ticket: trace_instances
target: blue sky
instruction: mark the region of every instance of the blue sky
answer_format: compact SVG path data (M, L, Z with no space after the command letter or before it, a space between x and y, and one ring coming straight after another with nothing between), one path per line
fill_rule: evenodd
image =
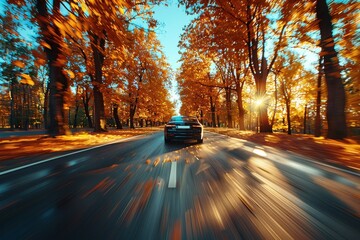
M157 30L157 35L163 46L163 50L173 70L175 70L180 66L177 62L181 56L178 53L179 50L177 46L180 39L180 36L183 31L181 30L192 20L193 16L186 15L184 7L177 8L177 1L171 0L168 2L168 6L161 5L154 8L154 18L159 21L159 26Z
M168 0L168 6L161 5L154 8L154 17L159 23L157 30L157 35L163 47L163 51L167 58L168 62L175 73L178 68L180 67L180 63L177 61L180 59L178 44L181 35L185 26L188 25L193 18L193 16L186 15L184 7L178 8L176 0ZM180 103L180 99L177 90L177 85L175 79L172 79L172 89L170 89L171 100L177 102L175 110L176 110L179 115Z

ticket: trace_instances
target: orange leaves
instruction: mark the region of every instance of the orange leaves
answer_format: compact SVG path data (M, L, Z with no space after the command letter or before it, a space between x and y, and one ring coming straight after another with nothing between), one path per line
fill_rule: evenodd
M80 24L82 23L78 21L80 20L72 13L69 13L68 17L64 20L65 19L55 19L54 22L55 25L59 30L62 36L64 36L68 35L75 38L82 38L82 32L87 30L87 25L85 24Z
M44 41L40 41L40 45L43 46L43 47L51 50L51 46L46 42Z
M69 70L63 70L64 74L67 74L70 78L71 79L75 78L75 75L73 71Z
M34 85L34 81L32 79L28 74L22 73L21 74L17 75L21 77L20 83L23 84L32 86ZM25 68L25 63L19 60L16 60L12 62L13 65L18 67L21 68Z
M46 60L41 58L39 58L34 61L35 66L40 67L38 66L42 66L46 64Z
M19 75L23 78L20 80L21 85L22 84L33 86L34 84L34 82L29 75L25 74L21 74Z
M16 66L20 68L24 68L25 66L25 64L23 62L19 60L16 60L12 62L12 65Z

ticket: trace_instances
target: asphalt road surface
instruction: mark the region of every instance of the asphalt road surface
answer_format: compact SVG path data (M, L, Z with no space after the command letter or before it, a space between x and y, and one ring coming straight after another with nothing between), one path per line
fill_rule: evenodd
M0 239L360 239L360 173L346 171L307 160L292 154L206 131L203 145L191 142L164 145L162 132L158 132L151 135L134 137L111 144L76 152L62 156L36 160L32 165L19 165L0 170Z

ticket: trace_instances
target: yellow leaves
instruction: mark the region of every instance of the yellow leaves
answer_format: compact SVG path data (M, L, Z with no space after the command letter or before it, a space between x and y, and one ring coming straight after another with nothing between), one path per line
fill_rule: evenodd
M12 62L12 65L16 66L20 68L24 68L25 66L25 64L23 62L19 60L16 60Z
M123 8L121 7L119 7L119 10L122 15L124 15L125 12Z
M20 80L21 85L22 84L33 86L34 84L34 82L29 75L25 74L24 75L23 73L19 75L23 78Z
M70 17L69 22L70 26L74 27L72 28L78 28L76 27L80 26L82 25L77 25L77 20L75 15L73 14L69 14L69 19Z
M171 162L171 158L167 156L166 156L163 161L163 163Z
M87 5L83 2L81 2L81 5L80 5L83 12L84 12L88 13L89 11L89 9Z
M155 168L159 163L160 161L160 158L157 158L154 162L153 164Z
M70 70L63 70L64 74L67 74L71 80L72 79L76 77L75 76L74 72L73 72Z
M76 3L71 2L70 5L73 10L78 10L79 8L78 4Z

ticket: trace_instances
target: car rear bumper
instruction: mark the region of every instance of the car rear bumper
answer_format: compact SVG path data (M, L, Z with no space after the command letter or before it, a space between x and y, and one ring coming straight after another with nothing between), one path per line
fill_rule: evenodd
M203 133L201 132L184 132L172 131L168 131L164 133L166 139L172 140L173 139L185 140L189 139L200 140L203 138Z

